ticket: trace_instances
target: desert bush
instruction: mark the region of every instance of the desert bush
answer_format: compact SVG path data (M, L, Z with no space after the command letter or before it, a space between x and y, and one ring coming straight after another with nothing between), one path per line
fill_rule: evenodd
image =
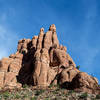
M50 98L46 98L43 100L52 100Z
M80 65L79 64L76 68L79 70L80 69Z
M47 87L51 88L55 85L51 84Z
M84 93L78 97L83 98L87 98L88 96L88 94L86 93Z
M35 97L33 97L29 100L37 100L37 99L36 95Z
M43 93L45 90L44 90L40 89L42 90L37 90L35 94L35 95L39 95Z
M69 90L69 92L67 93L71 94L75 92L74 90Z
M30 87L26 84L25 84L21 87L26 88Z
M100 95L98 95L100 94L96 95L96 99L100 99Z
M22 97L18 94L16 94L15 97L15 99L18 99Z
M3 93L3 95L4 99L8 99L9 98L11 94L7 91Z

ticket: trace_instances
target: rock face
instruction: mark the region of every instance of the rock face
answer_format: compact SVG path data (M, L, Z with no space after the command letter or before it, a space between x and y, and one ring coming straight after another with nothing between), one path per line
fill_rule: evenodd
M77 69L76 70L76 66L74 62L70 56L67 52L67 48L64 46L60 45L58 40L56 32L56 28L54 24L52 25L51 25L49 29L46 33L45 35L44 30L44 28L41 28L38 36L34 36L31 41L31 39L25 39L19 40L18 45L17 51L16 53L9 56L9 58L3 58L0 62L0 87L3 88L9 88L20 87L25 84L36 86L48 86L51 84L59 84L67 88L71 88L70 87L74 89L79 88L85 88L86 92L87 87L89 87L89 91L92 91L92 89L96 89L98 84L97 79L88 75L88 74L81 72ZM67 85L65 84L63 83L67 83Z
M100 95L100 89L99 92L95 90L98 88L98 82L96 78L91 76L84 72L80 72L73 78L72 82L71 86L72 85L74 89L79 89L86 92L93 93L98 92Z

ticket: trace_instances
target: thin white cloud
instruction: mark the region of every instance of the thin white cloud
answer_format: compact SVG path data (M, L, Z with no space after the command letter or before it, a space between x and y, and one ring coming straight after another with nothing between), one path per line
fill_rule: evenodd
M14 34L15 33L11 31L5 27L1 25L0 26L0 60L1 58L11 55L9 54L15 52L13 50L15 49L10 49L16 47L15 44L17 45L16 42L17 44L18 36Z
M4 12L1 13L0 18L0 59L4 57L6 57L10 55L12 52L13 54L16 49L13 48L16 48L18 39L17 33L16 35L15 32L13 32L11 28L10 29L7 23L8 15L11 14L12 10L11 12L12 9L9 10L8 8L8 11Z

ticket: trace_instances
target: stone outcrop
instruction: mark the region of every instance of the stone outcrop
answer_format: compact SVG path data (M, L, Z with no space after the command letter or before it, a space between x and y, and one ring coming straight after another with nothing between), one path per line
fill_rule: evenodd
M23 55L21 54L14 54L16 55L12 55L8 58L3 58L0 62L0 88L8 88L21 87L21 84L19 83L17 83L17 78L16 77L18 74L21 67L22 59Z
M57 85L58 84L68 89L84 88L84 91L87 91L87 87L88 87L88 91L92 91L93 89L97 89L98 82L97 79L85 73L81 72L77 69L76 70L76 66L73 60L69 54L67 52L67 48L64 46L60 45L58 40L56 32L56 28L54 24L50 26L49 30L45 33L43 28L40 29L40 32L38 36L34 36L31 41L31 39L23 39L18 41L18 45L16 54L12 54L8 57L10 58L3 58L0 62L0 88L11 88L20 87L25 84L36 86L51 86L49 85L53 84Z
M97 92L98 86L98 82L96 78L91 76L84 72L79 72L73 79L71 85L71 87L72 85L74 89L84 91L89 93L93 93L94 94L96 92L100 94L100 90L98 91Z

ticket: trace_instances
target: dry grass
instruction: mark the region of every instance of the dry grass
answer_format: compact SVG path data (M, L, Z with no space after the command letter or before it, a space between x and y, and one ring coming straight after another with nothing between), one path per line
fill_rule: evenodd
M36 89L38 88L28 87L27 85L25 86L21 89L16 89L11 91L11 90L2 91L0 94L0 100L87 100L87 98L90 98L90 100L95 100L99 98L100 97L98 94L97 96L95 95L84 93L79 92L81 93L79 93L72 90L70 90L62 89L57 86L49 86L51 87L44 89L46 88L42 89L40 88Z

